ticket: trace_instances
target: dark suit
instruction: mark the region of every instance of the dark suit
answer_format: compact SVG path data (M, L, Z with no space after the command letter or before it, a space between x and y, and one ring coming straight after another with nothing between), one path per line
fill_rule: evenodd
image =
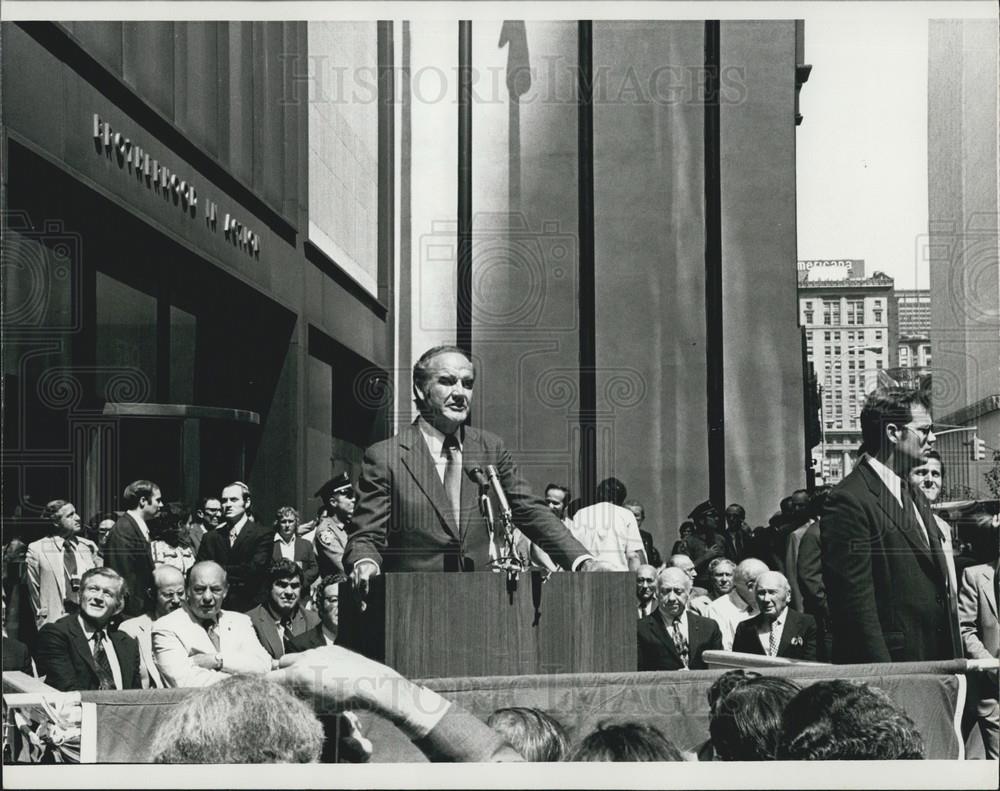
M823 575L833 631L833 661L840 663L944 660L961 656L954 599L949 587L940 534L925 498L918 493L913 496L925 523L929 544L925 543L912 506L904 510L867 461L858 464L852 472L831 491L826 501L820 524Z
M302 568L305 579L303 596L319 575L319 566L315 550L311 541L299 538L294 539L293 560ZM273 539L272 560L277 561L282 559L281 548L278 541Z
M154 587L153 571L154 567L150 550L150 543L143 534L138 524L132 516L126 513L120 517L111 530L103 554L105 565L119 573L126 581L128 588L123 618L135 617L153 608L153 603L149 598L148 591Z
M228 524L206 533L202 540L197 557L198 562L208 560L216 562L226 570L229 589L223 608L243 613L254 607L259 601L263 581L272 558L273 531L248 519L241 529L234 544L230 547L230 536L231 528Z
M39 633L35 651L39 675L45 675L45 683L61 691L99 690L99 679L93 653L81 626L77 615L67 615L55 622L45 625ZM116 653L120 669L123 689L141 689L140 654L137 642L131 637L120 631L109 631L108 635Z
M831 639L827 599L823 580L819 522L812 522L802 535L799 545L796 571L799 589L802 597L803 612L814 617L817 627L817 657L823 661L829 661L831 656Z
M348 539L343 562L348 570L363 557L379 563L382 571L473 571L489 569L489 538L477 507L477 488L466 476L462 475L460 524L456 524L449 501L424 437L415 422L392 438L367 448L358 487L359 499L353 515L354 530ZM574 560L588 553L540 498L532 494L499 436L477 429L465 428L462 451L464 468L496 466L517 527L562 567L570 569Z
M792 659L816 660L817 636L816 623L812 616L799 613L789 608L786 612L784 627L777 648L777 656ZM760 641L757 630L764 616L759 614L753 618L741 622L736 629L732 651L762 655L766 653Z
M637 626L638 648L638 671L671 670L681 670L684 666L673 639L668 633L657 610L639 621ZM696 615L689 611L687 615L688 627L688 641L689 669L707 669L702 656L705 650L722 650L721 632L718 625L714 620Z
M263 603L247 612L260 642L273 658L280 659L286 651L286 644L292 636L303 634L319 624L319 616L314 612L298 608L291 620L290 625L286 627L284 640L280 636L273 616Z
M26 645L18 640L3 635L2 644L2 671L20 671L33 676L31 657L28 649Z
M296 653L319 647L323 647L327 644L324 636L322 623L320 623L302 633L293 636L285 640L285 653Z
M646 556L646 563L655 567L659 567L662 563L660 554L654 545L652 537L650 532L641 529L639 530Z

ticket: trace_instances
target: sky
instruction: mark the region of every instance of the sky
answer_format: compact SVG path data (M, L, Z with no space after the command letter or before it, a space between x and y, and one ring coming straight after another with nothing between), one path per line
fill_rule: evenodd
M924 254L928 212L927 157L927 57L928 19L955 16L996 16L996 7L981 6L982 12L968 5L885 3L832 3L800 12L805 21L805 62L814 66L800 96L800 111L805 118L797 133L797 207L799 259L865 259L867 274L880 270L895 278L897 288L928 288L928 268Z

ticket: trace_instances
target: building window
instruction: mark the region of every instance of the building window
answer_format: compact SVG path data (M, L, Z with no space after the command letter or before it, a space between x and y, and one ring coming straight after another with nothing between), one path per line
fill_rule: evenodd
M823 300L824 318L824 325L838 325L841 323L840 318L840 303L836 300Z
M830 331L825 331L824 334L824 341L828 342L831 341L832 336Z
M879 308L874 308L874 323L882 323L882 310Z
M847 325L860 325L864 324L864 304L863 300L847 300Z

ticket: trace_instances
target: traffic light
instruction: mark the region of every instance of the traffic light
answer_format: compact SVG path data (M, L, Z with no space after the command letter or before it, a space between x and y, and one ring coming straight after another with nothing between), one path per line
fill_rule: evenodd
M986 459L986 445L985 441L977 436L974 436L971 443L971 452L970 456L972 461L981 461Z

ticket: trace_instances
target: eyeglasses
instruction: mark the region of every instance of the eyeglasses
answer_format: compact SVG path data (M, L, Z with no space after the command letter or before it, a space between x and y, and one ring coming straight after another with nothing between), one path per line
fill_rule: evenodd
M902 428L904 429L908 429L921 436L925 441L929 436L930 434L934 433L934 425L920 426L913 426L907 425Z

